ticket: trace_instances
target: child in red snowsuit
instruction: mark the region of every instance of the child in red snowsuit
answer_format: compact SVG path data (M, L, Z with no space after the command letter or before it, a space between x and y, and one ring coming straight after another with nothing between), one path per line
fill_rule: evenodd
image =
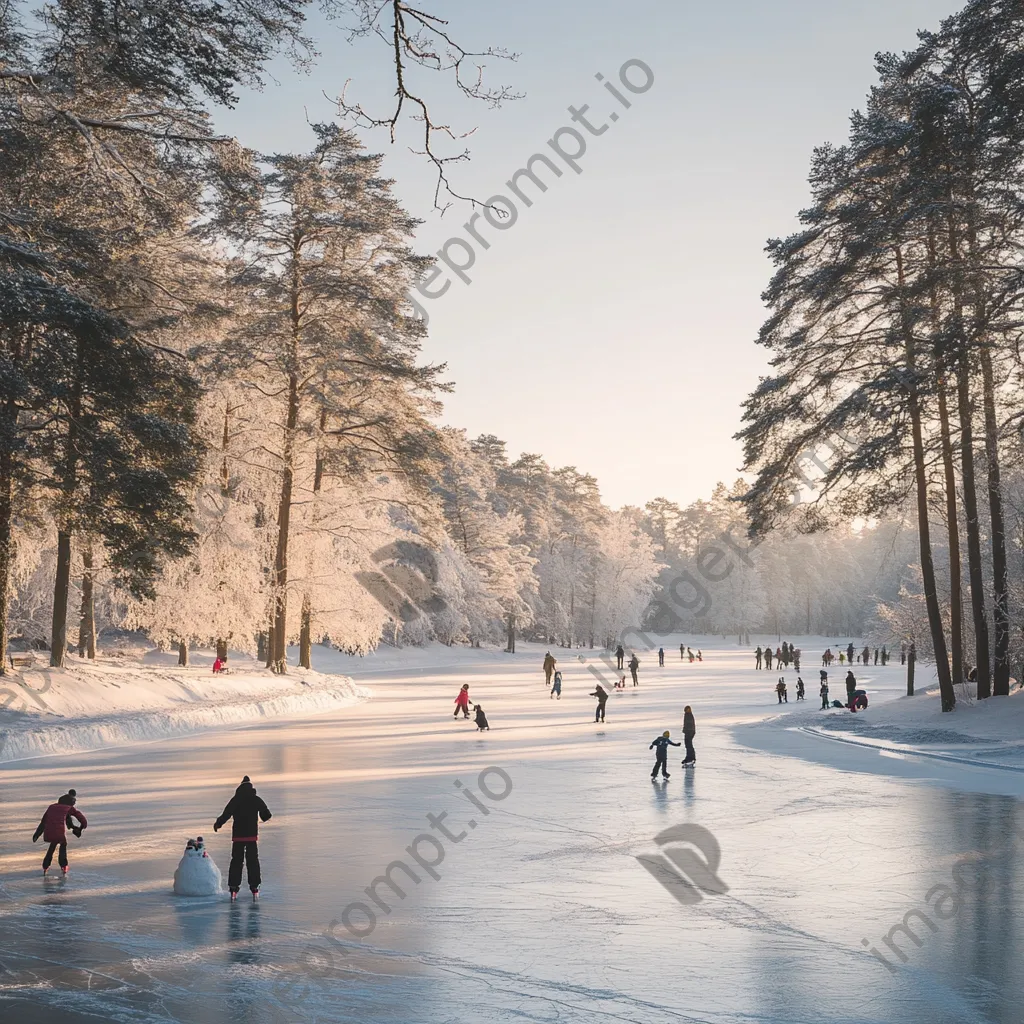
M469 719L469 685L464 683L455 701L456 706L453 717L457 718L460 710L463 712L463 717Z
M82 813L74 808L76 801L76 791L72 789L47 808L33 836L34 843L42 836L49 846L42 865L43 873L47 872L52 863L54 851L59 848L58 859L59 866L64 874L68 873L67 840L66 830L69 826L75 835L80 837L82 832L87 826L87 820ZM72 817L78 821L78 826L71 824Z

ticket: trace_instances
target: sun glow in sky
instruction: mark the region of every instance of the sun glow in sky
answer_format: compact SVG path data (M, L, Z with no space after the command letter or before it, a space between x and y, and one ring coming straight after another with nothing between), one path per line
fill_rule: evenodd
M547 192L521 178L514 223L487 222L469 201L454 201L443 215L433 207L435 178L430 164L408 150L421 147L420 125L405 122L393 147L384 130L362 132L369 150L386 152L385 169L408 208L424 221L416 240L422 252L446 251L450 263L430 287L438 297L424 302L430 318L425 358L446 363L457 390L445 400L445 422L506 439L510 453L539 452L554 466L572 464L596 476L611 505L641 504L659 494L683 503L707 496L716 482L738 476L740 404L767 368L764 350L754 343L764 314L759 297L772 271L762 249L768 237L789 233L807 199L806 172L814 145L844 139L848 117L872 85L875 52L911 48L917 29L932 28L959 6L951 0L864 0L856 4L816 0L739 0L726 4L641 0L626 6L606 0L579 3L521 0L512 5L466 0L440 0L425 7L449 19L452 35L469 48L502 46L521 55L514 64L486 57L485 81L521 90L525 97L495 110L462 100L438 81L430 85L437 119L473 134L450 151L469 145L471 160L447 168L455 190L478 199L514 194L506 184L534 153L544 153L562 173L534 164ZM236 109L218 113L218 125L263 152L312 148L307 120L329 120L337 110L329 100L348 84L348 99L386 113L393 88L385 44L370 38L351 45L337 23L312 21L322 56L303 74L281 58L263 92L246 94ZM629 60L642 61L654 76L648 90L630 94L618 71ZM561 128L573 128L587 149L573 160L578 142ZM593 134L567 108L583 108ZM626 76L641 85L645 74L634 65ZM628 108L606 88L611 83L630 104Z

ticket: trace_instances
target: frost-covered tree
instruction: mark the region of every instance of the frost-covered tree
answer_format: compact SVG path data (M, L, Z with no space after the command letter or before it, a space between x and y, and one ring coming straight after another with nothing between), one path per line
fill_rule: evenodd
M317 144L309 154L265 157L259 196L223 223L241 250L232 284L240 302L240 314L218 363L271 409L260 446L277 481L269 663L279 672L285 672L291 582L289 556L293 530L293 509L309 504L320 506L324 476L336 475L350 482L363 473L388 469L416 480L431 446L426 414L436 411L431 396L441 387L439 368L416 363L424 325L407 308L406 295L412 280L429 262L411 252L407 243L415 224L392 197L389 182L379 177L380 157L364 155L353 136L332 125L314 125Z

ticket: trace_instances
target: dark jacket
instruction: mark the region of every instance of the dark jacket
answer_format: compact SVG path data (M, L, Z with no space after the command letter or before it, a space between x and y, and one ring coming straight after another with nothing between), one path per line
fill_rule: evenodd
M608 698L608 693L599 684L595 691L591 692L590 695L596 697L601 704L605 703Z
M233 842L258 841L258 820L268 821L272 815L264 801L258 796L251 782L246 779L237 788L235 794L225 807L222 814L214 824L214 831L218 831L229 819L233 819L232 836Z
M658 736L652 743L649 749L657 747L656 756L658 760L665 760L667 757L667 745L678 746L682 745L664 736Z
M684 712L683 729L684 736L688 736L692 738L695 734L695 720L692 712Z

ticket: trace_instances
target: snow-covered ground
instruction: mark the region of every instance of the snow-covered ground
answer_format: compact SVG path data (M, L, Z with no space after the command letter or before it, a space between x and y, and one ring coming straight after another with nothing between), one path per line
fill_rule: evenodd
M685 638L705 651L704 663L679 662L677 641L666 640L667 666L641 651L640 687L612 696L605 725L594 725L590 652L553 651L565 673L562 701L550 700L539 668L544 649L522 644L517 655L467 650L384 651L360 660L317 650L319 671L342 671L372 691L373 699L334 713L0 767L4 825L0 839L0 1015L18 1022L311 1021L379 1022L518 1021L768 1024L876 1022L1017 1024L1023 991L1015 966L1024 952L1024 881L1016 836L1024 832L1017 771L891 753L824 738L802 726L849 713L814 712L818 653L801 638L809 701L778 708L772 690L779 673L755 672L749 651L721 641ZM186 838L202 832L219 867L226 872L230 842L210 826L243 774L249 774L275 815L260 832L265 892L259 905L173 896L170 884ZM46 804L73 785L91 826L72 846L68 881L41 878L30 834ZM678 739L684 704L697 714L698 768L684 771L673 747L669 782L651 783L649 742L666 728ZM866 724L899 714L902 670L893 664L858 675L872 700ZM687 903L636 859L676 854L694 883ZM452 717L454 695L465 681L491 721L489 733ZM662 849L655 837L683 825L702 853L680 838ZM722 891L699 867L709 855ZM719 865L699 828L709 830L720 850ZM938 887L959 896L936 907ZM979 709L955 713L956 730ZM389 868L401 896L379 879ZM892 929L907 920L915 938Z
M206 729L235 725L265 718L309 715L348 707L368 695L344 676L295 669L286 677L276 676L249 657L232 651L230 673L212 673L213 654L196 652L189 667L178 667L176 654L142 649L103 651L95 662L69 657L65 670L31 667L0 679L0 762L35 756L97 749L135 742L156 740Z

